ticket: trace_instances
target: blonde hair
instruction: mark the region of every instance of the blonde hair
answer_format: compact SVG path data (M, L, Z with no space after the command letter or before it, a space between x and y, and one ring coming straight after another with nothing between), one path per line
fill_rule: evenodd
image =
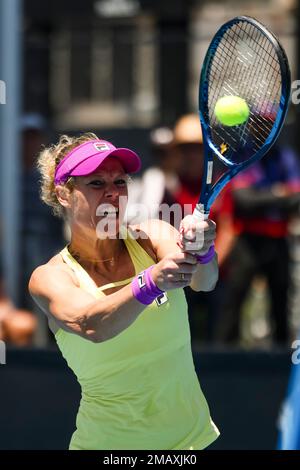
M98 139L98 137L93 133L89 132L76 137L65 135L60 136L58 143L43 149L37 159L37 168L41 176L40 181L41 185L40 192L40 197L44 203L51 207L53 214L64 219L65 215L64 208L59 202L56 195L54 182L55 174L55 169L62 159L74 148L87 141ZM72 191L74 187L74 181L71 176L65 183L65 187Z

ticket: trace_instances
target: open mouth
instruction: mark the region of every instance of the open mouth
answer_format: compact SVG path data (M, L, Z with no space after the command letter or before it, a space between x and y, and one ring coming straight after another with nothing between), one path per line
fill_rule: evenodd
M111 205L104 206L106 205L102 205L98 208L97 213L97 215L102 217L113 216L115 217L119 215L119 208Z

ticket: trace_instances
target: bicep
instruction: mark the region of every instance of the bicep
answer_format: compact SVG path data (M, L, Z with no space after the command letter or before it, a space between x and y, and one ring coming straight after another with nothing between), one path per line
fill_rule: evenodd
M29 291L36 303L50 319L54 320L57 325L63 329L85 336L83 327L85 316L89 306L95 302L95 298L90 294L82 290L80 287L76 286L72 278L67 272L54 267L48 267L46 270L43 266L36 269L32 275L29 284Z

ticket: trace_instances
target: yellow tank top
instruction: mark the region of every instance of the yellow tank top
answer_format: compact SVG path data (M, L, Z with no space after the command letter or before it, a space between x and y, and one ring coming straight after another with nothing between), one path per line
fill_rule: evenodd
M155 301L144 310L133 324L117 336L102 343L94 343L79 336L59 329L55 335L58 346L67 362L77 377L82 391L82 395L76 421L76 429L70 443L70 449L125 450L125 449L138 450L203 449L216 439L219 433L210 416L208 406L199 384L192 357L186 299L182 289L167 292L168 301L159 306ZM128 284L130 279L103 286L99 289L85 270L71 255L66 246L61 252L61 256L77 275L81 288L89 292L97 298L104 296L103 291L112 287ZM155 262L131 235L124 240L137 274Z

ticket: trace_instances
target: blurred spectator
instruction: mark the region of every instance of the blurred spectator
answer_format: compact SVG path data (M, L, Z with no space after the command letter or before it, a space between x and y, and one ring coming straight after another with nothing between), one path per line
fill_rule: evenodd
M127 212L127 219L129 223L137 223L148 218L145 211L137 214L133 204L139 203L148 208L148 216L154 218L162 218L162 214L158 212L159 205L164 203L170 205L179 204L186 214L191 213L198 201L201 190L201 184L203 169L203 139L198 114L187 114L178 119L174 128L174 134L169 128L163 127L153 130L150 135L154 165L144 172L142 179L135 179L129 186L129 202ZM210 218L217 222L217 235L216 246L220 267L220 280L214 292L210 293L196 293L190 289L186 289L186 295L189 306L189 316L191 325L192 339L193 344L203 341L212 341L215 328L215 324L221 304L224 285L222 266L230 250L233 243L232 216L231 212L232 206L230 198L226 196L228 189L227 187L215 202L212 208ZM168 221L174 224L174 219Z
M5 294L3 283L2 281L0 284L0 340L4 341L8 344L19 346L26 346L32 344L37 325L36 317L30 311L16 309L10 300Z
M13 309L7 313L2 320L2 340L7 344L21 347L31 345L33 344L34 335L37 327L37 322L36 318L34 314L27 310Z
M179 184L177 189L174 194L176 201L183 207L190 204L190 214L198 201L201 188L201 182L203 170L203 140L199 117L195 114L187 114L178 119L174 128L174 147L173 154L176 155L180 162L178 169ZM189 209L185 207L186 212Z
M255 275L262 274L267 278L270 296L270 311L273 329L273 338L276 343L283 344L288 340L288 310L287 301L289 282L289 256L287 236L290 217L299 211L300 170L297 158L293 152L289 149L276 146L270 151L269 155L250 167L232 180L232 206L234 229L237 237L227 261L227 273L226 296L217 328L216 338L218 342L234 343L238 341L240 334L240 318L242 306Z
M178 155L180 163L178 170L179 183L177 185L177 189L174 194L175 200L183 207L188 204L192 212L198 202L201 189L204 153L203 144L203 138L199 118L197 114L188 114L183 116L176 122L174 130L174 149L173 153ZM232 205L230 195L230 184L222 192L212 206L209 217L217 223L217 229L216 250L218 254L218 258L219 266L222 266L224 261L228 255L233 242L232 217ZM215 168L213 178L214 182L218 177L218 162L215 162Z
M62 228L62 222L57 218L52 215L50 210L46 205L41 202L39 195L39 187L38 183L39 175L35 166L35 158L40 151L42 146L48 143L47 127L45 119L40 114L34 113L28 113L22 117L21 124L23 143L22 203L21 256L21 264L22 268L21 277L21 286L22 296L19 307L31 310L35 307L27 288L29 278L33 270L39 265L47 261L51 255L53 255L60 250L64 242Z
M193 345L202 341L212 342L215 326L222 300L222 293L224 289L224 275L222 267L227 257L233 243L232 217L231 213L232 207L231 200L227 195L230 190L227 186L223 191L212 206L209 218L217 223L217 238L215 243L220 269L220 278L214 291L206 293L197 293L188 288L185 289L188 303ZM173 198L179 203L186 214L192 212L198 202L201 190L204 153L202 132L198 114L188 114L179 118L175 124L174 131L173 155L177 155L179 159L178 176L179 182Z
M150 218L163 218L163 214L159 210L160 204L166 204L170 206L175 202L173 195L178 185L178 179L177 175L179 163L179 156L172 153L173 131L167 127L160 127L153 130L150 134L151 153L153 157L153 165L144 172L142 179L135 178L128 188L129 193L128 198L127 218L130 223L139 223ZM147 207L147 214L144 208L138 213L133 205L139 203L143 208ZM172 220L166 220L172 223Z
M3 338L2 325L4 319L11 310L13 306L11 302L7 297L5 294L4 289L3 281L1 279L0 284L0 340L4 339Z

